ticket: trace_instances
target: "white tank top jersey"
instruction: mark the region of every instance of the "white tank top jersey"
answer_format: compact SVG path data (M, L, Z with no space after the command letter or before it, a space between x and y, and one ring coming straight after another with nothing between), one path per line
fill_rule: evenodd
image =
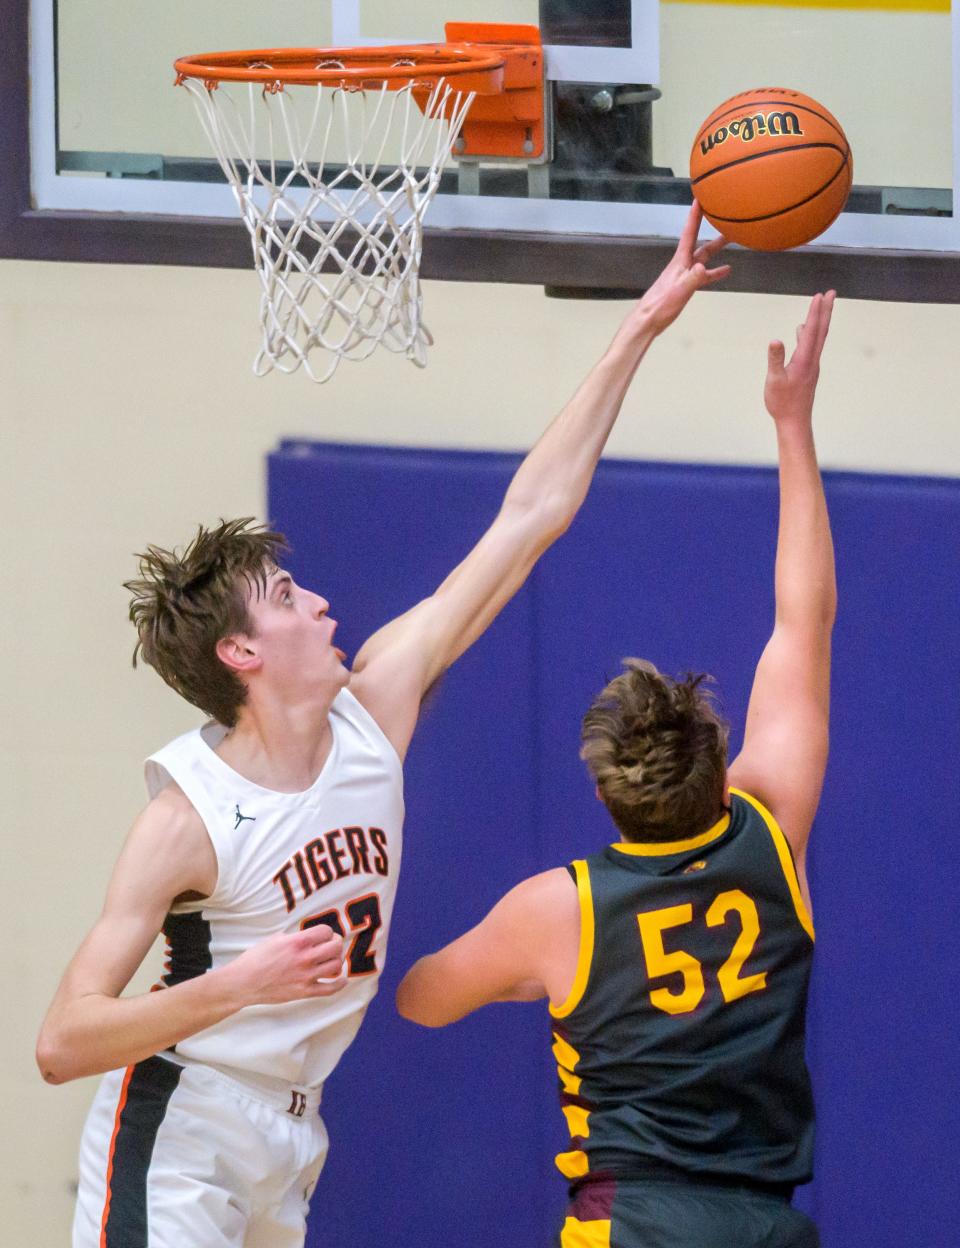
M354 1039L383 972L401 854L404 805L401 760L373 718L347 689L339 692L330 709L332 747L322 771L308 791L288 794L266 789L241 777L214 752L227 730L213 722L181 736L146 760L147 788L152 798L174 780L202 817L217 856L219 873L214 892L207 899L175 904L164 922L169 958L160 986L169 987L224 965L270 935L325 922L342 933L349 977L346 988L331 996L276 1005L253 1005L176 1044L173 1057L308 1088L319 1088Z

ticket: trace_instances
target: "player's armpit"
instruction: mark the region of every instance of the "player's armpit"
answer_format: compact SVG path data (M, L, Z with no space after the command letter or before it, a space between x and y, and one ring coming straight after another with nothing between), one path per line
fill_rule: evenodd
M545 999L548 995L545 985L539 981L531 979L520 982L496 1000L503 1002L528 1002Z
M504 1001L528 1001L548 997L562 1001L574 978L579 940L579 910L576 889L566 870L550 871L524 881L504 897L479 925L435 954L419 960L405 976L397 991L397 1009L403 1017L425 1026L440 1027L456 1021L487 1004Z

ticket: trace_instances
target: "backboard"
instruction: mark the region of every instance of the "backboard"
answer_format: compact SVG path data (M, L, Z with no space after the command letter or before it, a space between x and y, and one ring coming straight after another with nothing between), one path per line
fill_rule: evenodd
M669 253L691 198L687 168L691 138L710 109L737 91L771 82L793 87L818 98L843 122L854 152L854 188L846 211L815 244L784 254L742 253L727 289L801 293L829 282L846 296L960 302L960 216L958 212L959 19L944 0L799 0L793 4L695 3L684 0L487 0L405 0L292 0L271 9L249 0L217 0L199 7L187 0L132 6L116 0L9 0L10 36L0 51L8 112L4 133L0 252L8 256L247 267L250 249L230 193L182 92L173 90L171 64L177 55L225 48L441 41L446 20L529 22L540 26L546 50L552 144L548 162L451 162L430 211L421 272L424 277L537 283L563 292L619 293L644 287Z

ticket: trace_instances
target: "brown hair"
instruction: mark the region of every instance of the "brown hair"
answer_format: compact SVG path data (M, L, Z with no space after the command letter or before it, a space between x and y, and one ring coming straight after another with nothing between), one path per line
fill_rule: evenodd
M662 674L649 662L629 657L622 662L626 670L603 689L582 720L582 757L616 826L627 840L673 840L700 833L718 819L724 800L728 728L716 710L712 693L705 686L710 676L690 674L676 681Z
M140 636L132 657L136 667L139 654L179 694L227 727L234 727L247 690L239 676L225 665L216 654L217 642L233 633L253 634L253 624L247 609L247 589L265 589L267 576L276 568L279 554L288 547L282 535L256 523L251 517L222 522L208 529L201 526L184 550L168 551L152 545L138 557L140 578L124 582L132 597L128 613Z

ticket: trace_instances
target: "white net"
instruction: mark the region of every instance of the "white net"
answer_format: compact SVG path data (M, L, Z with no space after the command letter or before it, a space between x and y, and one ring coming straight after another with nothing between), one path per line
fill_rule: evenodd
M422 367L432 338L423 322L419 277L424 217L473 97L442 80L429 90L410 82L397 89L286 85L281 89L250 83L207 84L186 78L202 125L231 185L252 240L256 269L262 285L260 312L262 343L253 366L257 376L276 368L290 374L302 365L314 382L329 380L341 359L365 360L380 343Z

